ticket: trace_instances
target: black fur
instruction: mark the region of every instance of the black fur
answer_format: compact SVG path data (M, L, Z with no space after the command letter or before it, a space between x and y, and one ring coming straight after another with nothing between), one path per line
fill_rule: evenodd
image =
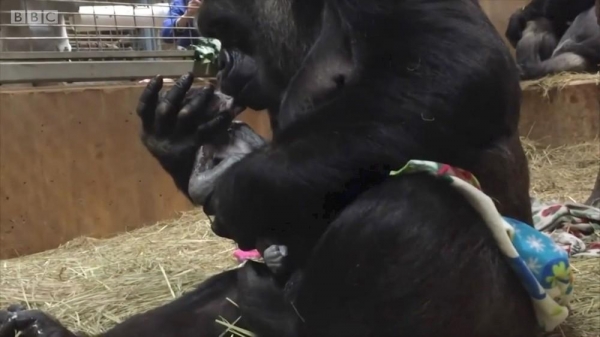
M237 326L251 326L254 333L262 337L282 337L286 331L293 330L296 315L292 306L284 301L281 291L265 265L250 261L242 267L224 272L207 279L196 289L187 293L170 303L147 312L136 315L97 337L220 337L228 329L216 320L233 323ZM0 337L15 337L15 331L21 331L21 337L65 337L88 336L84 333L72 334L52 317L38 310L26 310L21 307L12 306L6 310L0 310ZM15 319L8 320L12 312L16 312Z
M472 0L371 0L204 0L197 23L203 35L221 39L224 48L252 58L257 70L251 78L270 102L265 104L275 122L273 142L255 149L215 179L211 195L205 202L215 217L214 232L235 240L243 248L253 248L266 238L289 247L290 278L282 290L269 272L254 274L252 287L238 281L201 285L216 302L182 300L181 304L156 309L155 316L143 314L106 333L111 337L125 337L141 335L159 336L174 331L208 332L226 300L217 300L227 294L238 294L243 317L251 317L238 325L264 336L339 337L404 336L531 337L536 327L530 301L503 259L478 213L448 185L430 176L416 175L389 178L388 171L400 168L410 159L427 159L451 164L473 172L504 214L531 223L528 168L517 134L520 100L517 69L504 43L477 3ZM212 143L222 124L212 127L215 114L197 104L194 112L203 117L179 133L171 126L181 124L178 109L161 107L154 87L142 103L141 114L146 126L143 136L146 145L185 192L193 165L188 162L201 146ZM206 313L202 328L184 311L193 309L198 302L197 312ZM179 96L190 87L185 77L171 96ZM160 322L147 332L143 326L148 318ZM175 321L163 318L179 316L186 318ZM228 278L229 272L214 277Z
M562 0L534 0L522 10L515 12L511 18L506 34L507 37L516 48L516 58L521 70L521 79L534 79L561 72L598 72L600 63L600 28L597 24L597 19L593 0L566 1Z
M307 62L315 62L299 71L327 71L331 63L319 64L319 60L337 60L351 64L349 73L332 74L332 82L337 75L347 77L347 84L340 89L328 87L327 76L320 76L324 82L291 83L285 95L289 97L307 91L316 92L323 105L301 109L297 117L284 117L287 111L280 111L278 119L291 118L288 127L279 130L271 145L251 154L227 171L218 182L213 199L217 225L222 224L243 247L249 248L256 242L256 234L298 233L311 242L358 194L384 179L388 171L402 166L410 158L420 158L446 162L474 171L480 178L485 188L505 179L527 176L518 142L508 145L516 134L520 96L515 69L505 47L479 7L470 1L402 2L381 1L374 5L349 3L332 8L333 15L348 32L322 32L338 39L347 39L351 46L313 60L307 55ZM506 213L530 223L527 187L529 181L518 179L521 186L503 184L496 198ZM491 165L481 163L482 157L492 152L497 152L497 163L515 163L515 172L506 172L507 165L488 178ZM257 39L257 50L267 50L270 44ZM201 17L200 28L211 25L210 17ZM479 53L470 52L466 45L478 45ZM209 0L203 5L209 12L214 3ZM260 52L254 56L260 66L263 56ZM433 51L427 47L436 43L441 45ZM509 207L517 199L521 205ZM262 74L263 80L269 80L268 74ZM323 52L313 47L314 54ZM211 31L204 27L203 35ZM363 38L372 35L378 39ZM379 22L373 26L366 22ZM224 40L224 48L230 47Z
M522 287L501 256L488 229L478 214L464 202L460 194L446 183L426 175L393 178L363 194L340 214L319 242L309 263L296 296L296 307L304 321L303 336L410 336L467 337L534 336L534 320L532 308Z
M574 20L580 13L590 8L594 5L594 0L532 0L529 4L518 10L511 16L506 33L506 37L515 48L517 43L521 38L524 30L528 22L541 18L546 18L552 22L554 33L559 37L563 35L568 28L570 22Z

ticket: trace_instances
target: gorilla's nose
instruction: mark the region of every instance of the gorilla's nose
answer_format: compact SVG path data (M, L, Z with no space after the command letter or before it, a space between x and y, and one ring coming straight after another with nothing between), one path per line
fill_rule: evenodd
M229 52L223 49L222 48L219 54L218 61L219 72L220 71L224 70L231 61L231 56Z

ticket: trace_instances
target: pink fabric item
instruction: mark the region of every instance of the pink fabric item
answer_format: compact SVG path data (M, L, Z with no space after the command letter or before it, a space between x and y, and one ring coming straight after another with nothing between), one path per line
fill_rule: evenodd
M234 257L240 262L242 262L246 260L258 259L262 258L260 254L257 250L245 251L238 249L234 251Z

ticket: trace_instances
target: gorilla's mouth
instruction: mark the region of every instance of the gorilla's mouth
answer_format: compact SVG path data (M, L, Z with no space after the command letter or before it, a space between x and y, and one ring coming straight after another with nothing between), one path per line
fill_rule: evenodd
M258 70L257 66L253 57L243 53L238 50L227 50L222 48L218 57L218 63L217 84L220 91L225 94L233 97L236 105L247 107L257 110L265 109L266 105L266 99L262 93L257 74Z

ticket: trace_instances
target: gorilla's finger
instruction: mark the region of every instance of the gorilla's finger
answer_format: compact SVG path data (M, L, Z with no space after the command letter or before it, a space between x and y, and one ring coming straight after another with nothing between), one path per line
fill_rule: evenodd
M138 105L136 110L138 115L141 118L143 127L145 132L151 132L154 122L154 118L156 106L158 101L158 97L163 85L163 79L161 75L158 75L150 81L144 90L140 97Z
M184 74L176 81L175 85L171 88L160 102L156 110L156 117L155 121L156 133L159 135L167 133L175 123L175 119L180 108L182 102L193 83L194 78L192 73Z
M50 331L65 332L64 334L57 335L55 336L65 337L69 336L68 330L62 326L63 325L51 316L39 310L24 310L16 313L14 320L16 323L16 328L24 333L25 336L29 335L34 336L38 336L37 331L44 330L50 335Z
M210 119L210 112L208 108L210 103L214 96L215 87L211 85L207 87L192 98L190 102L182 108L178 115L175 133L184 135L188 134L194 130L198 125Z
M13 314L6 311L0 311L0 337L15 337L16 333L16 322L13 320L8 318Z
M15 318L12 320L16 323L15 324L17 330L25 330L31 327L31 325L35 323L38 318L37 318L35 314L37 312L32 310L33 311L22 311L16 314Z
M26 307L25 307L20 304L11 304L7 309L8 312L15 312L22 311L26 310Z
M16 317L14 319L16 325L16 329L21 332L23 337L39 337L43 336L62 337L75 337L75 335L66 328L57 320L53 317L39 310L26 310L15 313Z
M209 141L216 136L219 132L225 132L234 119L234 115L229 111L223 111L215 117L209 121L200 125L196 131L196 135L195 139L198 145Z

